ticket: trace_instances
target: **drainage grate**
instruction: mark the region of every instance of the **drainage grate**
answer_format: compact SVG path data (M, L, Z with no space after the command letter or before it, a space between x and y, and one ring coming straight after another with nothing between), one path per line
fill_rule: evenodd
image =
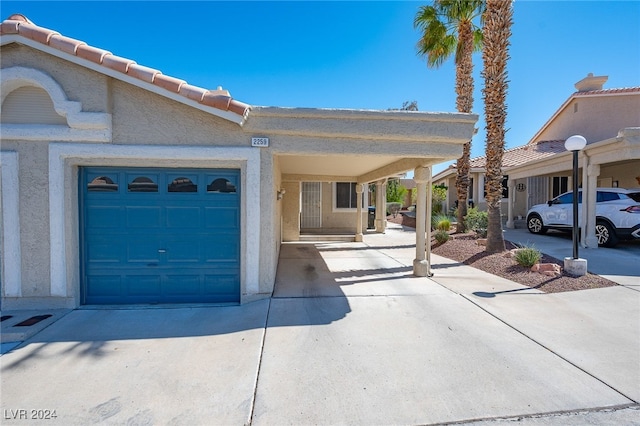
M35 324L52 316L52 315L49 314L45 315L40 315L32 317L13 326L16 327L20 327L31 326Z
M7 320L13 317L12 315L5 315L0 317L0 322Z

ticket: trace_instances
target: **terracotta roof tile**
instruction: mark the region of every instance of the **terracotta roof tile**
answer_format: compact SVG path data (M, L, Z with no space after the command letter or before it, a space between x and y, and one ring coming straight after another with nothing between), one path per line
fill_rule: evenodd
M126 74L130 65L136 63L135 61L125 58L114 55L105 55L102 60L102 65L106 67L122 73Z
M19 30L19 34L33 40L44 44L48 44L50 39L54 35L59 35L59 33L48 29L25 23L21 23Z
M76 50L76 54L77 56L95 63L102 64L105 55L112 55L111 52L84 44L79 46Z
M248 110L252 107L248 104L235 100L232 99L230 103L229 102L228 110L234 113L240 115L244 115Z
M131 76L147 82L149 83L153 83L156 76L157 75L162 73L160 71L134 63L129 65L127 72L127 74Z
M629 87L625 88L614 88L608 89L594 90L582 92L575 92L572 96L587 96L592 95L609 94L632 93L636 92L640 93L640 87Z
M169 91L178 93L182 85L187 83L186 81L169 76L162 74L157 74L153 83Z
M210 91L205 94L202 100L203 104L216 108L224 110L228 110L231 102L231 97L219 94Z
M16 34L61 51L140 80L154 85L170 92L179 94L204 105L224 111L229 111L245 118L251 107L247 104L233 99L228 92L219 87L215 90L209 90L189 84L185 81L174 77L164 75L158 70L137 64L135 61L114 55L110 52L96 47L90 46L81 41L61 35L55 31L35 25L26 16L19 14L14 14L0 24L0 35Z
M187 83L182 85L178 93L188 98L200 102L201 102L204 96L208 91L200 87L191 85Z
M49 39L49 46L53 48L57 49L72 55L76 55L77 48L81 45L86 45L86 43L78 40L60 35L56 33L52 35Z
M20 22L15 20L7 20L2 22L0 26L0 35L9 34L17 34L19 33L18 28L20 24Z
M551 140L549 141L542 141L535 143L525 145L510 149L504 151L502 165L503 168L509 168L518 166L536 160L552 156L559 153L566 152L563 140ZM486 156L470 159L470 168L486 168Z

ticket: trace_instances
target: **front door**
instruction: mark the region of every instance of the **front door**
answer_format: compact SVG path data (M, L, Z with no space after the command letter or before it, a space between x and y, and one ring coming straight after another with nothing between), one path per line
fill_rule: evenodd
M314 229L321 228L322 224L321 217L321 210L322 206L321 201L321 196L322 182L302 182L301 201L301 229Z

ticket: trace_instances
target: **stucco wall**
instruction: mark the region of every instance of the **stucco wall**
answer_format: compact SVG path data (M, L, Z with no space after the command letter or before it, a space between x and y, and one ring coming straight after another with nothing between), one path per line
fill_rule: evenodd
M283 241L298 241L300 234L299 230L300 228L300 182L288 182L284 181L281 185L286 192L281 201L282 217L282 235Z
M82 102L83 111L90 112L110 112L110 108L108 92L108 83L109 78L104 75L88 69L71 64L63 60L27 47L13 43L0 47L0 53L2 57L2 68L7 68L15 66L30 67L44 72L52 77L63 89L69 100Z
M116 80L112 80L113 116L113 143L122 144L194 145L221 146L225 145L240 146L250 146L250 138L242 132L239 126L226 120L215 117L210 114L170 100L158 95Z
M340 209L333 210L334 200L335 196L332 183L328 182L322 182L322 228L328 230L334 230L342 232L351 232L355 233L356 229L357 215L356 211L344 211ZM367 227L367 212L366 197L363 202L362 211L363 221L362 232L365 232Z
M21 227L20 245L22 254L21 259L22 293L23 297L41 297L49 295L49 264L50 256L48 210L49 199L48 192L48 157L47 142L36 142L2 141L2 151L14 151L18 153L18 161L19 211ZM10 268L16 265L5 265Z
M563 140L575 134L579 134L585 137L589 143L615 137L620 129L631 127L637 127L640 123L638 115L640 108L640 94L632 94L634 95L576 97L535 140Z
M618 181L618 187L623 188L640 188L640 182L636 179L640 177L640 159L608 166L601 166L599 178L609 178L613 181Z

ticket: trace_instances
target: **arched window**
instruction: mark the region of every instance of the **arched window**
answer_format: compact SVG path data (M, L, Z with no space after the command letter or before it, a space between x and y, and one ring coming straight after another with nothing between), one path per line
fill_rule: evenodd
M128 188L129 192L158 192L158 184L148 177L144 176L140 176L135 178L128 184Z
M236 187L228 180L224 178L217 178L210 183L207 187L207 192L231 193L236 193Z
M106 176L101 176L93 179L88 185L87 190L91 192L118 192L118 184L116 183L110 178Z
M168 192L197 192L197 185L192 182L192 180L186 177L178 177L171 182L168 186Z

